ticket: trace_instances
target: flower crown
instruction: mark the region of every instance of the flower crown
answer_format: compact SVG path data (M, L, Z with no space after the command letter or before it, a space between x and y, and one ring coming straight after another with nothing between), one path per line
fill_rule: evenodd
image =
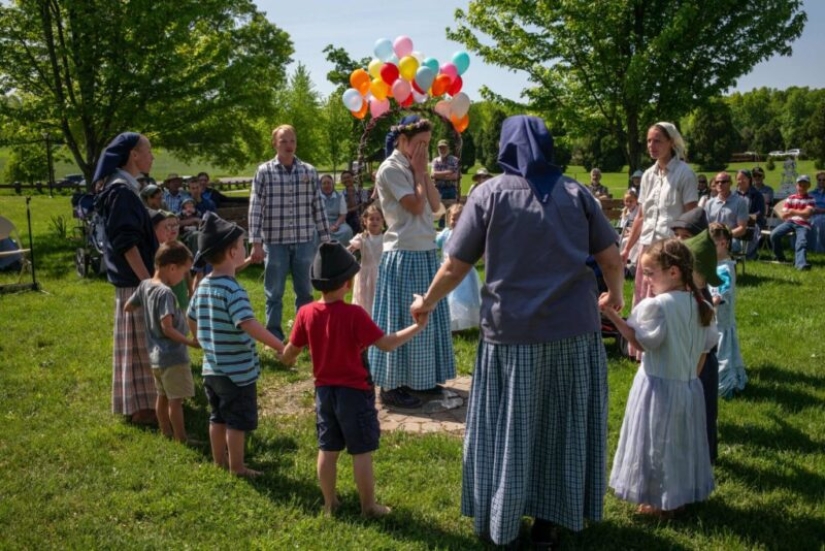
M431 124L428 119L422 119L408 124L391 126L390 129L391 132L397 135L398 134L417 131L418 130L428 129Z

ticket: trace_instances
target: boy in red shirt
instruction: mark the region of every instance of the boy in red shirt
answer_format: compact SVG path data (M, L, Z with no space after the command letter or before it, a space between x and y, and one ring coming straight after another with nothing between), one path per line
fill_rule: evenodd
M378 449L380 430L375 402L375 391L365 359L367 347L374 345L387 353L407 342L426 326L427 317L419 317L414 324L393 334L385 335L362 307L345 303L344 297L351 288L353 278L360 268L354 257L337 241L320 244L311 269L311 284L323 294L321 299L301 307L297 314L290 337L282 358L283 364L292 365L303 348L309 345L315 379L316 423L319 448L317 471L324 500L324 511L331 515L340 504L336 495L337 462L340 451L346 448L353 457L354 476L360 499L362 515L366 517L380 517L389 513L391 509L375 501L372 452Z

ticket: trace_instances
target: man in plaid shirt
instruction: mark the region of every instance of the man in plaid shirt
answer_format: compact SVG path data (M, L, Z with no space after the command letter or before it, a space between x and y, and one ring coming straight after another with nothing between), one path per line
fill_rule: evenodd
M320 193L319 181L316 169L295 156L297 144L295 129L287 124L273 129L272 141L276 154L275 158L259 166L252 184L249 211L249 238L252 245L252 262L265 262L264 282L266 301L266 328L283 341L285 336L281 325L284 293L287 275L291 273L297 308L312 301L312 289L310 281L310 268L319 241L329 241L329 226Z

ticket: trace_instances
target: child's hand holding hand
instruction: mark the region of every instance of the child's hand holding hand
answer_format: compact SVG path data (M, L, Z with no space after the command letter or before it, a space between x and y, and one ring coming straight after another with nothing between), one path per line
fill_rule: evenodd
M414 315L414 321L416 325L417 325L419 329L423 329L427 325L429 318L429 312L421 312Z

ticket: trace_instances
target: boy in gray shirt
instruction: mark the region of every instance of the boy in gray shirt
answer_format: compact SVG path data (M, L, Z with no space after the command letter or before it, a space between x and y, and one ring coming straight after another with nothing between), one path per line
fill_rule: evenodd
M146 326L147 348L157 391L156 412L160 428L163 434L180 442L187 442L182 405L183 399L194 396L194 386L187 346L200 347L196 339L187 337L187 322L184 314L179 308L176 297L171 288L184 279L192 266L193 258L188 248L180 242L172 241L161 245L155 256L155 272L151 279L143 280L123 308L128 312L142 308Z

